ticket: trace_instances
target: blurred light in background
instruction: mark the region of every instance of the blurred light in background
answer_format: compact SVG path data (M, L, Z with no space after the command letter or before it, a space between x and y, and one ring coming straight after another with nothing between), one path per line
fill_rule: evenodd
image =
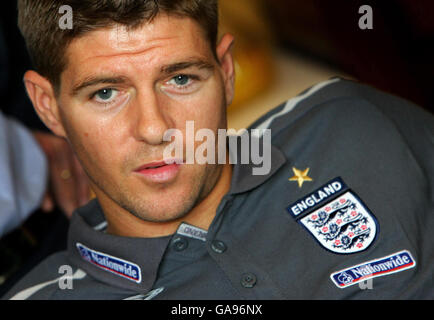
M358 80L412 101L430 111L434 111L434 59L434 1L430 0L413 1L409 0L382 1L364 0L220 0L221 20L221 33L229 32L235 35L234 56L237 74L235 99L228 111L229 127L239 128L247 126L258 117L277 105L316 83L334 76L341 76ZM361 30L358 25L359 9L361 5L371 5L373 12L373 30Z

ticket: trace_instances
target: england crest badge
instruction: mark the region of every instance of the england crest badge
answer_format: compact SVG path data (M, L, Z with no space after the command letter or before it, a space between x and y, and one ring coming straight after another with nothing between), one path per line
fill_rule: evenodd
M292 214L312 235L324 248L335 253L342 254L349 254L359 252L365 250L372 244L376 237L378 230L378 225L377 220L360 198L352 191L348 189L340 178L337 179L322 187L288 208ZM306 214L293 214L302 212L309 201L316 204L311 212L309 209Z

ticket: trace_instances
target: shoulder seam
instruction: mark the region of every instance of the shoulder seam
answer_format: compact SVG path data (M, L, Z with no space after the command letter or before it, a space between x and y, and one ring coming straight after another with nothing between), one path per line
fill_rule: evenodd
M282 110L272 115L271 115L260 124L251 129L256 129L251 132L259 138L261 137L265 129L269 129L271 124L273 120L282 116L290 112L302 101L306 99L322 89L333 83L337 82L341 80L340 78L335 78L319 83L313 86L309 89L303 93L295 97L288 100L285 104Z

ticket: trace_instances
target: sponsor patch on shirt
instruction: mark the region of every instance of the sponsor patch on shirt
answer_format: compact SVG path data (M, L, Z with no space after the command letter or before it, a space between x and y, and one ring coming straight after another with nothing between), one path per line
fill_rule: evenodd
M80 243L76 243L76 246L82 258L90 263L91 263L102 269L137 283L141 283L141 270L139 266L135 264L125 260L115 257L109 255L104 253L93 250L87 247Z
M331 274L330 277L334 284L339 288L345 288L368 279L387 275L403 271L412 268L416 266L416 262L408 250L404 250L388 256L373 260L341 270Z
M332 252L342 254L347 254L359 252L366 249L372 244L376 237L378 230L378 225L377 220L360 198L351 190L347 187L341 178L336 178L288 207L288 211L319 243L323 247Z

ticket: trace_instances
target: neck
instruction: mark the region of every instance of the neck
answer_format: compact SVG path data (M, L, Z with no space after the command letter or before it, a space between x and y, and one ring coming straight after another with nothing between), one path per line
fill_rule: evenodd
M207 230L215 217L217 208L225 194L229 191L230 187L232 172L232 165L228 162L222 167L220 176L211 192L203 199L186 215L181 218L167 222L151 222L140 219L131 214L119 215L111 216L110 219L106 216L108 223L107 233L127 237L135 237L148 238L161 237L173 234L182 222L185 222L200 228Z

